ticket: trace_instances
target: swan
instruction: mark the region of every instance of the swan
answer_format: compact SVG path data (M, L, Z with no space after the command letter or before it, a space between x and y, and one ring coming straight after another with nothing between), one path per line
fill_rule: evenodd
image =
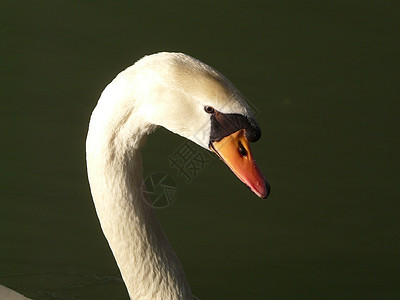
M261 135L260 129L243 97L230 81L219 72L202 62L183 53L160 52L142 58L119 74L103 91L90 119L86 143L87 172L92 196L101 227L112 251L131 299L194 299L180 262L163 232L154 210L144 198L148 196L143 189L141 150L145 144L146 136L160 126L186 138L206 149L215 152L243 182L259 197L266 198L270 191L269 184L257 166L248 143L257 141Z
M1 285L0 286L0 299L9 300L31 300L21 294L17 293L16 291L12 290L5 286Z

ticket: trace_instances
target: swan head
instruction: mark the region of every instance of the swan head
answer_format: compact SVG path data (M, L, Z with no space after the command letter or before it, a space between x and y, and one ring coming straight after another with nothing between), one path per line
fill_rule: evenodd
M169 53L165 52L146 56L125 71L134 77L134 89L135 99L140 102L138 106L139 114L149 123L164 127L169 130L186 138L207 149L215 152L248 187L260 197L266 198L270 192L269 184L255 163L249 144L258 140L261 136L260 128L246 102L241 94L226 77L211 67L187 55L180 53Z

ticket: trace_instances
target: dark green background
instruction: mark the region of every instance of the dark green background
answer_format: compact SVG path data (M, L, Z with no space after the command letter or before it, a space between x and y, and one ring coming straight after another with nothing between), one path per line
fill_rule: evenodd
M213 159L189 185L169 166L168 158L184 140L162 129L150 137L144 153L145 174L163 170L174 177L178 185L178 198L172 206L158 211L162 224L183 265L194 294L202 299L392 299L399 296L400 211L399 196L399 150L396 142L399 136L399 9L397 1L139 1L133 2L1 1L1 125L0 282L35 299L128 299L127 294L108 245L101 232L92 202L86 177L84 144L89 117L103 88L120 71L144 55L160 51L182 51L215 67L227 76L255 107L264 137L252 147L259 164L271 183L272 193L268 200L257 199L219 160Z

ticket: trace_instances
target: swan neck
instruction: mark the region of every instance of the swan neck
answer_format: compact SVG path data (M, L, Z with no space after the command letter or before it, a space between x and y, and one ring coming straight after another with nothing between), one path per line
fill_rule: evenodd
M142 121L134 106L127 107L123 100L107 99L107 93L106 89L92 115L86 144L88 175L93 198L102 229L115 258L131 299L192 299L191 292L180 263L162 230L153 208L144 199L141 151L148 133L154 129L152 125Z

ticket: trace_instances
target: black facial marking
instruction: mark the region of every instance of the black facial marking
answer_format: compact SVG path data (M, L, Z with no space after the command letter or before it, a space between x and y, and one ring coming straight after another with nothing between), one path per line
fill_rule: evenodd
M259 126L256 121L240 114L225 114L214 110L214 113L210 116L211 120L211 127L210 142L217 142L229 135L239 130L244 129L246 138L251 142L257 141L261 136L261 131Z

